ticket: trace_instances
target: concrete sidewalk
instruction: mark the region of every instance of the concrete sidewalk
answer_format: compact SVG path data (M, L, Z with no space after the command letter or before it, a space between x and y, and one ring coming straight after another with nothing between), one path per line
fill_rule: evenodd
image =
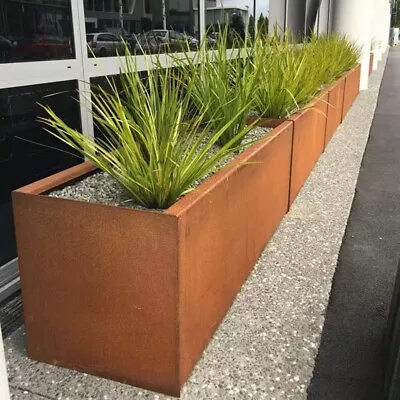
M317 354L333 277L341 244L353 198L361 161L369 133L385 63L383 61L371 78L371 89L361 93L312 173L289 213L282 222L278 230L260 258L255 268L217 332L181 393L184 400L219 399L266 399L270 400L305 399ZM125 400L138 399L168 399L168 397L103 379L31 361L26 356L23 327L5 341L9 378L13 399L68 399L72 400L91 399Z
M391 48L382 83L377 106L356 189L356 193L342 246L336 271L317 363L309 394L309 400L335 400L339 399L354 400L378 400L382 398L385 370L387 360L384 343L390 303L400 254L400 65L400 48Z

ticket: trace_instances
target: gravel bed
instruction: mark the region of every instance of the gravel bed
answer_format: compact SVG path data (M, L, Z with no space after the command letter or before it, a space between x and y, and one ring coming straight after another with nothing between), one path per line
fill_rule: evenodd
M49 196L54 197L63 198L115 206L140 209L147 209L140 205L134 203L129 194L111 177L102 171L98 171L93 173L86 177L67 186L59 188L48 193ZM250 144L257 140L261 139L273 129L257 127L249 132L243 140L244 144ZM206 175L192 184L191 186L193 189L200 185L203 181L217 171L214 172ZM237 155L232 155L219 165L219 167L224 167L234 159ZM218 151L219 147L215 145L211 148L210 156ZM250 146L246 146L243 150L239 151L239 155L243 151ZM158 209L157 211L164 211Z

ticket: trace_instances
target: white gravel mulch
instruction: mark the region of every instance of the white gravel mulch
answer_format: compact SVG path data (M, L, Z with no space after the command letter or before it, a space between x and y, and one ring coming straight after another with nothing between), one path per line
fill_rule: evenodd
M146 208L135 203L128 192L127 192L111 177L107 174L101 171L96 171L88 176L67 186L59 188L48 193L49 196L54 197L70 199L94 203L131 208L146 209ZM254 127L244 138L242 143L252 143L265 137L272 129L259 127ZM213 173L210 173L195 182L191 188L195 188L199 185ZM219 165L219 167L223 167L230 163L235 158L234 154ZM214 144L210 156L218 151L219 147ZM239 152L239 154L247 148L248 146Z

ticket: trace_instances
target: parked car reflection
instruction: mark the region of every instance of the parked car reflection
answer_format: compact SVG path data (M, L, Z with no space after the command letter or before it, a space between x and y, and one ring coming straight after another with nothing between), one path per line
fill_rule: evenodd
M5 62L7 62L11 60L17 43L3 36L0 36L0 63Z
M17 42L16 51L21 59L38 60L46 60L70 58L73 52L71 41L68 37L64 37L49 35L36 35L32 40L22 39Z
M173 30L169 30L155 29L140 35L136 35L136 40L135 47L136 52L153 53L162 53L170 51L178 51L189 48L194 50L198 48L199 42L197 39L187 34L183 34Z
M89 47L89 56L93 56L100 57L115 56L118 54L122 55L124 52L124 44L122 40L115 35L106 31L101 33L90 33L86 35L87 43Z

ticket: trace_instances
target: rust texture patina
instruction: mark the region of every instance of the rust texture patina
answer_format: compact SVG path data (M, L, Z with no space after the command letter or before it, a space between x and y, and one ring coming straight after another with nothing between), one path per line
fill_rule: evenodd
M291 205L308 177L315 164L324 150L325 141L326 121L328 102L328 93L324 92L314 100L303 110L293 115L290 119L294 124L292 160L290 191L290 203Z
M369 70L369 75L371 75L373 71L374 55L374 54L372 51L370 54Z
M327 122L325 140L325 146L328 144L336 130L341 123L342 117L343 99L344 93L345 81L342 79L333 84L328 90L328 97L327 118Z
M283 119L279 119L265 118L260 118L248 117L246 121L248 125L249 124L255 123L256 127L257 126L268 128L275 128L279 126L281 124L287 120Z
M208 180L206 184L167 211L178 215L180 219L180 297L180 340L181 362L181 383L185 381L255 264L262 251L288 210L289 181L293 126L292 122L285 122L272 132L277 132L275 138L267 145L259 143L252 147L247 155L239 156L236 162L254 161L255 164L238 166Z
M345 117L354 101L358 95L360 90L360 81L361 65L359 64L354 68L347 73L342 79L346 80L345 81L345 85L343 103L342 122Z
M289 121L282 124L270 133L267 138L253 145L234 160L235 166L221 170L201 184L195 191L181 199L163 213L109 206L46 196L44 192L77 179L95 169L90 163L85 163L13 192L13 202L27 337L28 356L33 359L89 373L172 395L178 396L182 387L254 265L262 250L276 229L288 208L291 157L294 123Z

